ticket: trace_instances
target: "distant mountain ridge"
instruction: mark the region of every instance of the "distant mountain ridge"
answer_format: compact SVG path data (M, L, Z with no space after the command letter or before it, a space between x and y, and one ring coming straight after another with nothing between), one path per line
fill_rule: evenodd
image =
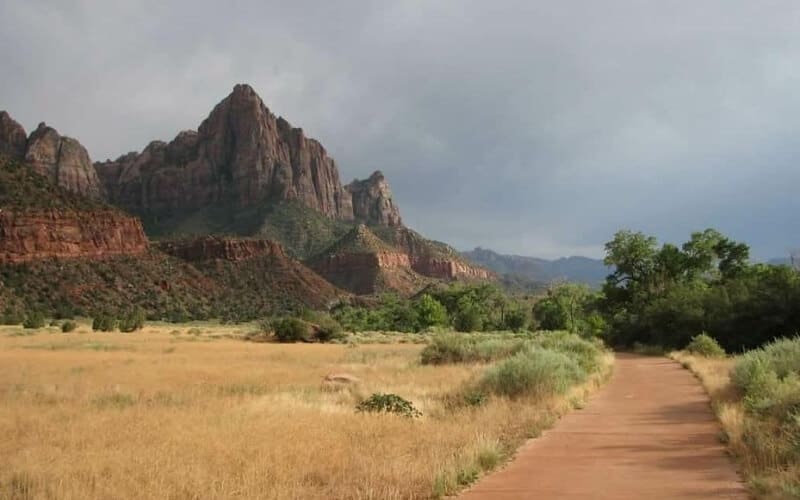
M553 260L525 256L500 254L492 250L477 247L473 250L461 252L465 258L476 264L487 268L501 275L521 276L535 282L546 283L557 281L566 281L598 286L612 270L601 261L603 260L579 256L566 257Z

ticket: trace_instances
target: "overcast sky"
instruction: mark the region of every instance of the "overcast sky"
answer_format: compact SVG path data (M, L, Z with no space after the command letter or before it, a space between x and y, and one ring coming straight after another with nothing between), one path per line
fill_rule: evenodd
M501 1L470 0L404 1L74 1L0 0L0 105L30 131L41 120L82 141L95 161L141 149L152 139L170 140L181 129L195 128L237 82L251 83L270 109L321 141L338 163L344 182L380 169L386 174L407 225L464 250L478 245L509 253L550 257L577 254L601 256L603 243L619 228L643 230L665 240L683 242L690 231L712 226L751 245L757 258L781 256L800 243L800 2L759 0Z

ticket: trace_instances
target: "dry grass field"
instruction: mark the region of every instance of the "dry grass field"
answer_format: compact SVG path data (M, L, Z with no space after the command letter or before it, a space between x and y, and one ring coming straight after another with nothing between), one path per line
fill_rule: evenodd
M524 439L534 436L596 386L598 377L565 397L532 404L497 398L480 407L449 409L443 397L486 368L481 364L420 365L420 344L339 345L247 343L236 337L244 332L229 326L149 326L137 333L91 333L85 324L68 335L51 326L31 334L19 327L0 327L0 498L118 499L139 498L347 498L358 499L429 498L451 493L505 460ZM355 403L374 392L392 392L411 400L424 414L417 419L354 412ZM360 385L342 390L325 389L321 382L325 374L345 372L361 379Z

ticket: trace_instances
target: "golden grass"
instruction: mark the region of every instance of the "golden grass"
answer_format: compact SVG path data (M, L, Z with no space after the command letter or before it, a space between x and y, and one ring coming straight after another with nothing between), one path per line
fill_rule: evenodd
M741 466L741 470L751 487L751 491L758 499L779 499L798 498L798 493L793 485L800 483L800 469L794 466L787 467L777 450L784 448L784 443L777 443L781 438L768 423L756 418L745 411L741 393L730 381L730 373L737 358L706 358L689 354L685 352L673 352L669 356L678 361L697 376L709 394L715 412L724 430L724 435L720 437L726 442L729 450Z
M228 326L151 326L135 334L91 333L83 323L78 331L65 335L52 326L29 336L19 327L0 327L0 498L126 499L131 498L304 498L388 499L425 498L452 493L505 460L524 439L536 435L599 383L598 378L564 398L534 404L495 399L480 408L446 409L443 397L485 368L480 365L421 366L418 361L421 345L403 344L353 346L254 344L234 338L243 332ZM374 392L393 392L411 400L425 415L419 419L355 413L357 400ZM321 378L333 372L353 374L362 381L355 389L323 390Z

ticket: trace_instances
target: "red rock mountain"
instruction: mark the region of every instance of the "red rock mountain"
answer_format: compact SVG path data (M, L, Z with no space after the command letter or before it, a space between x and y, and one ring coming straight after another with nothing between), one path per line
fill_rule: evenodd
M411 295L421 289L430 281L414 271L408 255L401 250L386 243L379 238L363 224L358 224L351 231L323 253L312 259L310 266L329 281L342 288L360 295L365 295L393 291Z
M305 136L302 129L293 127L285 120L272 114L250 85L235 85L232 93L217 105L196 131L184 131L169 143L153 141L140 153L130 153L115 160L95 164L111 202L136 214L166 216L180 211L189 212L217 203L236 208L244 208L270 201L294 200L333 219L346 220L360 219L370 223L399 223L399 214L391 202L390 193L382 175L375 175L363 184L353 183L353 192L342 186L336 164L319 142ZM354 200L358 201L354 214Z
M148 250L148 241L139 220L101 202L63 189L36 172L29 166L3 156L0 160L0 263L16 263L53 258L67 259L78 258L96 258L123 255L138 255Z
M6 111L0 111L0 153L16 160L25 161L37 172L62 187L79 194L95 199L101 199L103 195L100 181L87 151L76 139L60 135L55 129L42 123L26 138L24 128L10 117Z

